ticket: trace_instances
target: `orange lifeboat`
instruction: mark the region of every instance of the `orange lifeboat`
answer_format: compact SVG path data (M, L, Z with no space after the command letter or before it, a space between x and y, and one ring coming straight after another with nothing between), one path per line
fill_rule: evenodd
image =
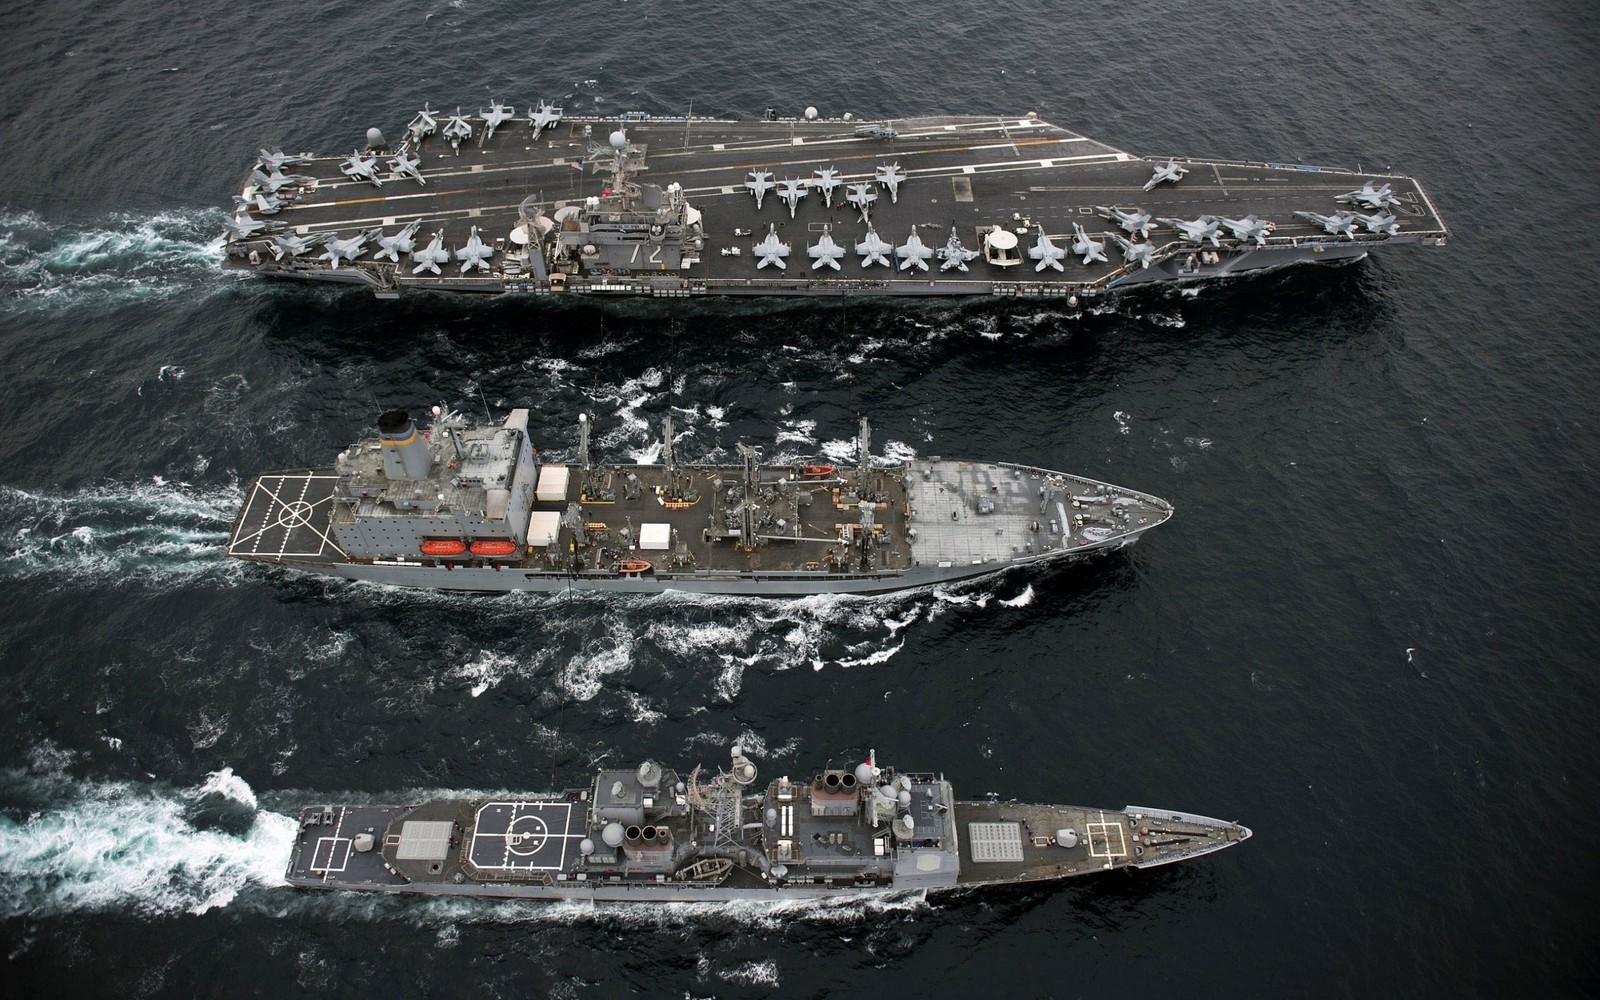
M476 556L497 557L503 557L515 554L518 548L517 544L513 541L501 539L480 539L474 541L470 547L471 553Z
M836 473L836 467L832 465L820 464L805 464L801 466L803 476L807 478L818 478L832 476Z
M427 539L422 542L419 547L421 554L431 556L460 556L468 549L466 543L458 539Z
M637 576L651 571L652 565L649 561L641 559L625 559L618 562L617 573L626 576Z

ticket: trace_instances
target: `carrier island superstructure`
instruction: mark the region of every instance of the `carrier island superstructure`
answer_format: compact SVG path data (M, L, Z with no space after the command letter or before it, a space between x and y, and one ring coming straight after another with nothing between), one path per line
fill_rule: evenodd
M590 448L591 419L580 415L575 463L540 462L528 432L528 409L513 409L501 424L473 425L459 414L434 406L432 426L425 433L404 410L381 414L376 433L340 453L332 467L269 472L252 480L228 543L229 556L380 584L481 592L592 590L793 596L823 593L882 593L1074 559L1129 545L1173 514L1173 506L1158 497L1090 479L1026 465L964 461L930 455L890 465L873 463L868 422L861 420L854 463L763 464L755 446L738 444L739 465L682 464L675 458L670 414L664 422L660 464L611 464L595 461Z
M241 184L225 234L225 266L281 278L357 284L388 298L412 288L461 292L614 296L1090 296L1129 286L1235 275L1299 262L1348 262L1389 244L1443 245L1449 230L1419 182L1398 174L1287 163L1137 156L1028 114L880 119L766 116L753 120L631 114L608 118L566 116L549 102L523 111L496 102L488 109L450 114L423 109L392 146L376 128L347 155L262 149Z
M600 769L589 785L546 794L438 799L408 806L324 804L302 807L286 881L307 888L591 902L779 901L939 890L1062 879L1106 870L1150 868L1212 853L1247 840L1253 831L1236 823L1173 810L1129 806L1119 810L958 798L944 776L877 766L873 756L853 768L833 768L756 785L757 769L736 745L728 765L707 776L697 767L685 777L648 759L637 767Z

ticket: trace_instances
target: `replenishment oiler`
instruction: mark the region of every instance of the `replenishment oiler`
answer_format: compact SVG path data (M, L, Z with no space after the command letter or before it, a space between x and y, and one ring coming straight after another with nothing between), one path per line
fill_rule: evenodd
M1105 870L1151 868L1208 854L1247 840L1253 831L1237 823L1172 810L1130 806L1119 810L987 800L960 801L942 775L881 768L873 761L793 779L783 775L759 789L754 766L736 745L729 766L708 777L697 766L686 778L649 760L632 769L600 769L591 785L548 794L433 800L410 806L324 804L302 808L286 880L304 888L593 902L782 901L930 891L1061 879Z
M1243 274L1300 262L1348 262L1388 244L1444 245L1449 230L1418 181L1398 174L1274 162L1140 157L1027 114L880 119L764 116L756 121L634 113L611 118L572 117L547 102L522 110L496 102L487 110L418 113L395 145L374 127L349 155L261 149L240 186L225 232L225 266L279 278L357 284L389 298L411 288L460 292L621 296L1091 296L1124 287Z
M378 584L479 592L597 590L648 593L667 590L770 596L887 592L1071 560L1126 546L1173 515L1173 506L1160 498L1102 482L1026 465L973 462L930 456L884 466L870 458L870 428L862 419L852 466L823 462L765 465L755 447L740 443L738 465L679 464L674 455L671 417L664 423L660 464L620 465L592 461L589 442L592 420L580 416L575 463L540 462L528 432L528 409L513 409L502 424L473 426L464 416L434 406L432 427L425 434L405 411L387 411L378 419L378 433L341 452L331 468L271 472L253 479L227 545L230 556Z

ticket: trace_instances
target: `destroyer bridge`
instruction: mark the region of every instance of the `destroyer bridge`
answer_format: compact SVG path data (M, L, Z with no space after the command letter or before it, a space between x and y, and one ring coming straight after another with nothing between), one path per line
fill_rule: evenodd
M874 756L852 769L825 769L810 777L782 776L759 787L754 766L736 745L728 768L703 777L699 766L685 776L647 760L636 768L599 770L591 784L558 793L482 800L437 799L406 807L381 805L310 806L303 808L285 880L296 887L538 899L657 901L785 900L871 893L914 892L1070 877L1108 869L1154 867L1222 850L1252 836L1245 826L1189 813L1134 807L1119 810L995 801L959 801L943 776L876 766Z
M500 426L474 427L437 407L432 434L423 435L404 411L383 414L377 435L341 453L334 468L266 473L251 482L228 545L230 556L373 582L476 591L594 589L648 592L670 589L779 596L831 592L885 592L1077 557L1128 545L1173 514L1171 506L1159 498L1097 481L1029 466L927 457L884 468L870 462L870 430L862 420L853 467L816 463L764 466L755 447L738 445L742 465L681 465L675 460L670 416L664 426L662 465L612 465L591 460L588 419L580 419L578 459L573 465L538 462L527 435L528 410L515 410Z
M1090 295L1141 283L1217 277L1301 262L1348 261L1390 243L1443 244L1449 232L1419 182L1404 176L1270 162L1142 158L1033 116L960 116L878 120L768 117L753 121L632 114L614 118L567 117L547 104L519 115L498 103L485 112L420 112L392 147L375 128L349 156L263 150L241 186L226 234L226 266L276 277L360 284L387 298L409 288L492 293L627 295Z

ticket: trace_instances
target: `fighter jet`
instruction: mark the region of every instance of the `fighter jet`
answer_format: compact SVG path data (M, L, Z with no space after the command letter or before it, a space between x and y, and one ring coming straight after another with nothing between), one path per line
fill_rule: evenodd
M275 167L269 172L264 172L259 169L253 170L248 181L259 189L263 189L274 194L285 186L304 184L314 179L304 175L284 175L279 168Z
M425 270L429 270L436 275L441 273L440 266L450 260L450 251L443 247L443 229L435 233L428 246L420 250L414 250L411 254L411 259L416 265L412 270L412 274L417 274Z
M752 252L759 256L757 267L762 269L769 264L774 264L781 270L786 270L785 258L789 255L791 249L789 244L781 242L776 232L776 224L770 224L769 232L762 242L752 247Z
M485 119L486 127L486 138L492 137L497 127L514 117L514 107L504 105L497 100L492 103L490 112L485 113L480 109L479 116Z
M1209 215L1202 215L1193 221L1167 218L1158 218L1158 222L1173 227L1187 242L1199 244L1209 240L1214 247L1220 247L1219 233L1220 221Z
M1395 236L1398 232L1399 227L1397 218L1391 213L1386 210L1369 215L1359 215L1355 216L1369 233L1387 236Z
M1110 233L1110 237L1121 247L1124 263L1138 263L1143 269L1151 266L1153 262L1154 244L1147 242L1134 243L1118 234Z
M455 252L456 259L462 262L459 273L465 274L469 269L478 268L488 272L489 269L488 258L494 254L494 248L484 243L478 236L478 228L473 225L466 245Z
M890 192L892 203L897 203L899 185L906 181L907 175L896 161L895 163L878 166L875 171L875 180Z
M401 253L412 253L414 249L414 236L421 224L420 220L409 223L393 236L380 236L377 242L381 248L373 254L375 260L387 256L398 265Z
M363 231L352 238L342 240L329 233L324 243L326 250L318 259L328 261L332 269L336 270L341 260L354 261L364 251L367 241L375 235L381 233L381 229Z
M448 120L442 133L450 142L457 155L459 155L459 147L462 141L471 137L472 129L465 117L461 115L459 106L455 115Z
M945 246L936 251L942 262L940 267L941 271L953 269L958 269L963 272L968 271L967 262L977 256L977 251L968 249L962 244L952 222L951 234Z
M417 114L408 126L408 133L413 144L418 143L427 136L433 134L437 128L437 122L426 103L424 108Z
M1295 215L1317 224L1326 232L1333 235L1341 235L1353 239L1355 235L1355 228L1357 221L1357 216L1353 213L1342 211L1330 216L1321 215L1313 212L1297 211Z
M377 165L377 156L370 156L364 157L359 150L355 150L350 158L345 161L340 168L343 174L354 179L367 179L375 186L381 186L381 182L376 175Z
M564 108L556 107L547 101L541 99L536 109L530 112L529 120L532 126L533 137L537 139L544 129L555 125L562 119Z
M1064 270L1063 260L1067 252L1064 248L1056 246L1045 232L1041 226L1036 244L1028 250L1029 256L1039 262L1035 268L1036 272L1043 272L1047 267L1059 272Z
M845 254L845 248L837 245L831 236L831 227L825 226L824 231L816 245L807 248L807 253L813 259L812 270L816 270L820 267L829 267L835 270L840 270L840 264L839 259Z
M1145 184L1143 190L1150 191L1160 183L1167 182L1177 183L1189 170L1184 167L1176 166L1174 158L1170 158L1166 165L1158 165L1154 167L1153 175Z
M271 240L273 245L271 250L276 260L281 260L286 256L295 257L324 242L326 237L322 234L312 235L281 234L272 236Z
M1148 240L1151 216L1136 207L1132 212L1125 212L1113 207L1097 206L1095 211L1104 218L1115 221L1128 233L1137 235Z
M877 199L877 193L869 183L862 182L848 185L846 199L848 203L856 207L860 213L862 222L868 221L870 214L870 207Z
M1086 266L1096 261L1107 262L1107 258L1104 252L1104 241L1095 241L1089 238L1080 223L1073 223L1075 238L1072 248L1073 253L1082 255L1082 262Z
M804 181L790 179L786 179L778 184L778 197L789 206L792 220L795 216L796 209L800 199L806 196L807 192L804 185Z
M867 233L863 241L855 244L855 252L862 255L861 266L865 268L875 264L894 267L888 255L894 250L893 245L885 242L880 238L873 228L869 225Z
M885 124L863 124L857 126L854 131L856 136L863 137L890 139L896 138L898 134L896 130Z
M267 224L245 214L240 214L224 222L225 230L231 240L242 240L247 239L267 228Z
M758 211L761 209L765 194L775 187L770 171L762 170L749 171L744 186L754 194Z
M1393 194L1390 184L1385 183L1376 188L1371 180L1365 182L1361 189L1336 196L1335 200L1340 203L1355 205L1374 210L1385 210L1398 202L1398 198Z
M267 215L275 214L282 209L284 203L274 194L259 191L251 198L246 198L240 195L234 195L233 200L237 209L247 211L254 207L260 214Z
M841 183L838 170L831 166L827 168L820 168L814 171L813 185L823 192L826 207L831 208L833 192Z
M1270 221L1260 220L1255 214L1250 214L1238 220L1224 218L1220 221L1232 232L1234 237L1242 242L1254 241L1258 245L1265 245L1267 236L1273 230L1273 225Z
M914 269L925 271L929 270L927 261L933 256L934 250L924 245L914 227L906 243L895 248L895 254L900 262L900 269L908 271Z
M407 176L414 178L421 185L425 185L425 181L420 170L421 159L420 155L413 156L403 151L387 162L394 178L398 179Z
M258 166L269 172L279 171L282 167L311 162L311 157L285 155L281 149L268 150L262 147L259 151Z

